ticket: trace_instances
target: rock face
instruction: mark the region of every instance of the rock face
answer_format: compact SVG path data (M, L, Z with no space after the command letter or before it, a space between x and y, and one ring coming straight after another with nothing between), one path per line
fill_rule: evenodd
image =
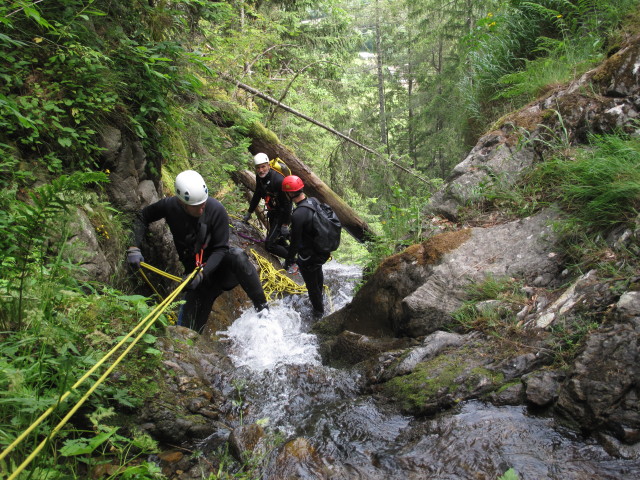
M640 301L637 266L624 270L637 275L626 278L606 276L595 270L570 276L551 225L557 216L549 209L523 219L483 224L481 218L471 219L473 226L461 226L433 236L385 260L358 292L349 305L325 319L314 329L325 337L325 360L333 360L342 345L343 361L365 367L370 389L414 415L431 415L462 400L481 397L498 404L523 403L554 414L581 431L598 434L611 452L627 458L640 458ZM460 222L460 208L481 195L483 184L497 180L507 186L517 181L523 170L543 160L550 140L570 145L585 142L589 133L634 132L640 108L639 82L640 44L637 37L598 67L565 88L559 88L505 119L500 126L483 136L467 158L455 168L446 185L433 197L426 213L439 225L443 219ZM513 322L507 339L467 334L475 325L463 325L451 315L464 311L470 288L489 279L511 279L520 283L520 301L491 297L473 307L475 322ZM640 252L640 216L632 226L610 231L602 257L619 269ZM384 338L410 337L421 343L386 349ZM443 327L463 334L444 333Z
M542 287L551 286L559 273L560 258L554 251L555 237L549 223L555 218L548 210L534 217L485 228L472 228L454 232L441 234L386 260L343 312L338 312L333 322L341 321L344 329L365 334L389 334L416 337L432 333L451 320L451 314L460 307L465 299L465 287L491 276L498 278L513 277L525 280L532 285Z
M577 359L569 375L560 392L557 408L560 413L588 430L607 433L626 443L640 443L640 292L632 291L622 295L616 305L612 323L604 325L590 336L583 352Z

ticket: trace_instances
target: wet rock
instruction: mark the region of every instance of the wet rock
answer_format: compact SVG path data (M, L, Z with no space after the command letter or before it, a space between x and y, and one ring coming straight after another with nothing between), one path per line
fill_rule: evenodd
M567 380L561 389L556 409L559 414L587 430L604 432L627 444L640 442L640 330L638 323L638 299L637 292L628 292L622 296L612 318L620 322L600 329L588 338L583 352L576 360Z
M526 400L535 405L541 407L547 406L553 403L557 398L561 383L565 377L563 373L559 372L545 371L525 375L522 379L524 383Z
M276 479L289 479L312 480L334 478L325 466L314 448L306 438L299 437L286 443L279 453L273 465L265 478Z
M257 424L250 424L237 427L230 433L228 441L229 441L230 451L236 460L240 462L246 461L247 458L255 454L260 454L264 453L264 448L262 441L265 436L264 428Z
M397 376L407 374L414 370L417 365L437 355L448 347L456 347L461 345L466 341L466 336L453 333L438 331L428 336L422 341L422 346L413 348L406 352L399 361L390 368L385 371L380 380L385 381Z
M349 365L354 365L359 363L377 357L382 352L399 348L406 347L410 340L406 339L386 338L374 338L348 331L344 331L337 336L328 339L323 342L321 348L321 354L324 362L332 364Z
M506 360L499 364L498 368L503 374L506 380L510 380L515 378L519 378L523 375L541 366L549 363L553 360L551 356L542 352L536 353L526 353Z
M525 398L525 388L522 382L518 381L514 383L508 384L494 392L491 392L487 397L488 400L495 405L501 406L502 405L519 405L523 403Z
M493 369L492 360L479 345L476 349L468 344L461 348L448 349L439 355L417 364L411 372L405 375L397 376L381 384L372 386L372 390L381 394L395 403L405 412L416 415L432 415L443 409L449 408L464 400L481 397L498 388L504 381L503 375Z
M633 460L640 460L640 442L630 445L621 442L616 438L604 433L597 433L596 435L606 451L611 455L618 458Z

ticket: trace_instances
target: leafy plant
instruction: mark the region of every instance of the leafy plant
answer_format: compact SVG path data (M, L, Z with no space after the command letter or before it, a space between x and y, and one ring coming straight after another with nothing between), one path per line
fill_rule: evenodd
M498 476L498 480L519 480L520 478L518 474L513 468L509 468L504 474L499 477Z
M554 185L553 194L570 217L567 220L569 226L578 230L592 230L598 228L607 228L628 221L636 215L640 206L640 140L622 135L592 135L590 139L590 146L576 151L574 158L557 157L540 165L538 172L540 181L548 185Z

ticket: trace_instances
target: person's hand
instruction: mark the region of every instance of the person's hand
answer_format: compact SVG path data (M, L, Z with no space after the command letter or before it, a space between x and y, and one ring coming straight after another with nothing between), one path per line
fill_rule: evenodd
M140 268L140 263L145 261L138 247L129 247L127 250L127 261L131 268L136 269Z
M248 223L249 220L251 216L251 213L247 213L243 216L242 221L244 223Z
M203 270L199 270L196 275L192 278L191 282L185 287L188 290L195 290L202 282L204 278ZM188 276L190 275L185 275L183 278L183 282Z
M290 229L288 226L284 225L282 225L280 229L280 232L281 236L285 237L289 237L290 235Z

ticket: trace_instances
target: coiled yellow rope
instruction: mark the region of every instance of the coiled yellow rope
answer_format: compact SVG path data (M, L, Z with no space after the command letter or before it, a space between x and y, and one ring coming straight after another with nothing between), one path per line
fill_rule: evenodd
M297 283L287 276L283 269L277 269L265 258L259 254L252 248L251 252L258 263L260 279L267 299L270 300L277 298L281 299L286 294L302 294L307 291L306 287Z

